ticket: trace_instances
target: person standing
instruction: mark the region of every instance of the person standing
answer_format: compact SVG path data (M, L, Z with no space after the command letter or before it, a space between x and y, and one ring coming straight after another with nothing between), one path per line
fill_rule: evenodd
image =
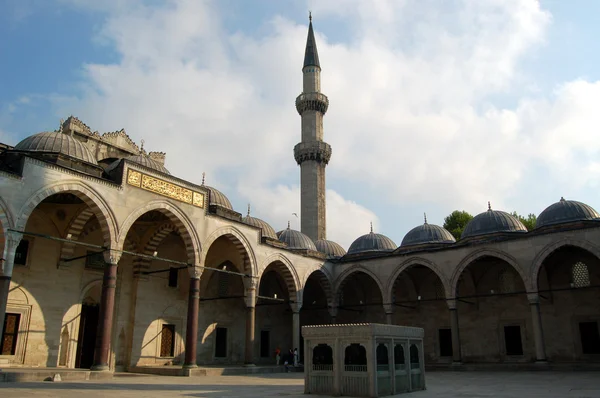
M281 357L280 356L281 351L279 347L277 349L276 347L275 353L276 365L279 366Z
M296 347L293 352L293 359L294 367L297 367L299 363L299 359L298 350Z

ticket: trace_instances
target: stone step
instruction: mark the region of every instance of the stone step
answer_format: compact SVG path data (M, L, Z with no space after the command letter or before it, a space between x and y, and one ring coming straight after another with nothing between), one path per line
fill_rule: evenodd
M94 372L87 370L48 368L11 368L7 369L5 368L0 371L0 382L32 382L47 381L51 382L70 381L101 380L109 379L113 377L113 372Z

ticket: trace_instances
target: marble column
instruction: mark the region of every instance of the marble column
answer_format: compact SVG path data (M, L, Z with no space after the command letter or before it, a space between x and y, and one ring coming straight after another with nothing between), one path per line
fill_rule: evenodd
M300 317L299 308L297 311L293 309L293 349L300 349Z
M461 352L461 348L459 328L459 322L457 309L456 300L448 300L448 304L450 312L451 334L452 339L453 363L459 363L462 361Z
M17 237L11 234L9 235L5 230L4 234L5 238L4 250L1 263L0 282L0 336L2 335L9 291L13 268L16 249L21 239L21 235Z
M331 324L336 324L338 312L338 308L337 305L330 305L328 308L329 313L331 317Z
M255 317L256 295L256 290L258 283L257 278L246 278L244 282L246 290L245 299L246 309L246 330L245 353L245 357L244 362L246 366L253 366L254 364L255 331Z
M190 279L190 284L189 288L186 332L185 351L185 357L183 367L186 368L193 368L197 367L197 351L198 329L199 306L200 292L200 275L193 275Z
M529 294L528 298L531 310L534 335L536 352L536 361L540 362L544 362L547 360L545 350L543 331L540 308L539 303L539 296L536 294Z
M115 294L117 279L117 267L122 253L112 250L108 250L104 252L105 262L100 306L93 365L90 370L99 371L109 371L109 354L111 342L111 336L114 314Z

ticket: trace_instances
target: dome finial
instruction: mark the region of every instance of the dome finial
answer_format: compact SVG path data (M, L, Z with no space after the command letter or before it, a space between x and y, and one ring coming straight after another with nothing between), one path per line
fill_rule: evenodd
M491 204L489 200L488 203L488 211L492 211Z
M250 215L251 206L250 203L248 203L247 214L247 216L251 216Z
M204 186L205 184L205 172L203 172L202 175L202 184L200 185Z
M427 217L425 212L424 215L424 224L427 224Z
M560 201L562 202L566 201L562 195Z
M141 155L144 151L144 147L145 141L143 138L141 141L140 153Z
M287 228L289 231L290 227L290 222L288 219L288 224Z
M309 13L309 22L312 22L312 15L310 10Z
M370 233L373 233L373 224L374 223L370 222Z

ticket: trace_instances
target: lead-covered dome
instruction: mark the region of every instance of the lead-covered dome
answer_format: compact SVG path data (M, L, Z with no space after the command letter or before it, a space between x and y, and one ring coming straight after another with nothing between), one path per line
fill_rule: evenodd
M437 225L427 223L426 217L424 224L416 227L411 230L406 234L401 243L400 247L427 244L451 244L456 242L455 238L449 231L442 227Z
M267 237L276 240L278 239L277 235L274 229L268 223L261 219L250 216L250 206L248 206L248 213L246 217L242 218L242 222L248 225L250 225L261 229L261 233L263 237Z
M600 214L590 206L581 202L570 200L566 200L561 197L560 201L553 204L548 207L537 217L536 224L536 228L543 227L549 225L578 221L591 220L600 220Z
M304 250L310 250L317 251L316 247L314 243L308 236L304 234L299 231L291 229L288 222L288 228L284 230L277 232L277 236L280 241L287 244L287 249Z
M130 161L160 172L170 175L170 172L160 163L155 160L144 154L139 154L137 155L132 155L126 158L126 160Z
M48 153L61 154L94 165L98 165L96 158L85 145L71 136L60 132L43 132L28 137L17 144L14 149L20 151L43 153Z
M526 227L515 217L508 213L497 210L492 210L490 205L488 202L488 210L475 216L466 226L462 234L461 239L476 236L503 232L504 233L526 233L527 231Z
M348 251L348 254L352 254L366 252L390 252L395 250L397 246L392 240L384 235L375 233L374 233L371 225L371 232L356 239L351 245Z
M346 253L342 246L335 242L328 240L324 239L320 239L315 242L315 246L318 251L322 253L327 255L328 258L338 258L344 256Z

